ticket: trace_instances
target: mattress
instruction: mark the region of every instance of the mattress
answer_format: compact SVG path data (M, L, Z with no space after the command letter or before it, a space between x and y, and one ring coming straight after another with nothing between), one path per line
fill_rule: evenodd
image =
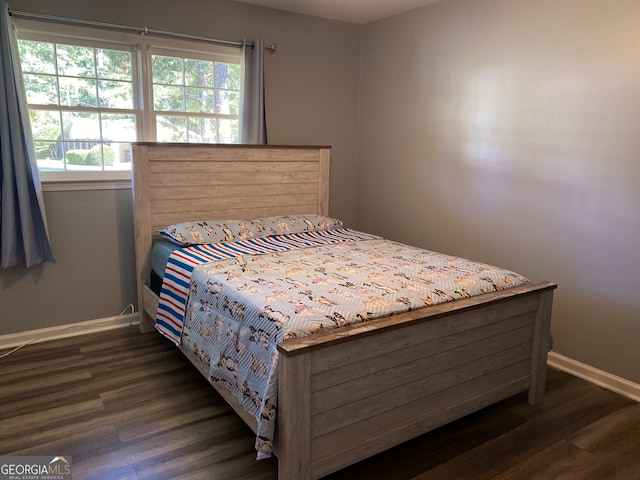
M285 340L407 311L528 283L527 279L511 271L394 242L376 236L344 229L337 229L300 240L299 236L287 235L268 238L261 253L256 251L256 243L237 242L214 247L214 258L208 260L207 247L191 247L171 252L158 315L165 315L162 325L169 325L174 332L158 329L174 341L179 341L198 358L210 378L234 394L242 406L258 420L257 449L260 457L270 455L275 425L277 402L277 344ZM166 317L166 303L184 312L179 320ZM197 257L197 266L188 264Z

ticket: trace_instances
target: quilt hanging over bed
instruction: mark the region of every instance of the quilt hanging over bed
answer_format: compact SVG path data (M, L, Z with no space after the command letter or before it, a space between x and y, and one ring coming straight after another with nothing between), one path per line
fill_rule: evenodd
M377 236L342 228L332 230L275 236L222 244L193 246L173 252L167 265L157 320L157 329L176 343L180 342L198 358L212 380L227 388L258 421L258 437L256 443L259 457L270 456L276 418L278 343L285 340L424 307L525 284L527 279L511 271L390 241Z

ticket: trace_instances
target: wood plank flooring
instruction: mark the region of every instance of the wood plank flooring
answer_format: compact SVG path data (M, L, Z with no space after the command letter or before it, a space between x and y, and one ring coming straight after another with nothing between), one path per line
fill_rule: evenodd
M255 461L254 436L179 351L156 333L140 335L135 327L130 327L27 346L0 361L0 455L71 455L74 480L204 479L208 480L277 479L276 459ZM640 480L640 404L559 371L549 369L544 404L530 407L523 393L328 477L334 480L372 479L389 480L489 480L571 480L600 479Z

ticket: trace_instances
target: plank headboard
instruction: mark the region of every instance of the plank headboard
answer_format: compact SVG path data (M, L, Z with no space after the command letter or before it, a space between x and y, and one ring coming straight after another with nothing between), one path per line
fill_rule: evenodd
M187 221L221 219L251 219L268 216L305 213L329 215L329 175L330 147L322 146L211 145L203 144L136 143L133 147L133 183L137 280L141 330L150 331L149 320L144 318L144 287L149 278L151 267L151 249L153 240L163 226Z

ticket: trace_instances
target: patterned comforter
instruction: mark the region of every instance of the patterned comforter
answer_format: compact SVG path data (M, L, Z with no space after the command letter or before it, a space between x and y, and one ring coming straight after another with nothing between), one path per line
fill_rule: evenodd
M276 418L278 343L285 340L436 304L525 284L527 279L511 271L390 241L382 238L345 229L334 229L304 243L289 235L278 236L277 248L254 249L249 253L240 241L233 244L235 253L225 258L216 253L212 258L205 255L187 269L190 282L184 282L182 295L168 295L175 311L186 305L183 318L172 320L173 333L158 329L175 341L177 332L182 334L181 342L198 357L211 378L232 392L243 407L258 420L258 434L256 445L259 458L270 456Z

